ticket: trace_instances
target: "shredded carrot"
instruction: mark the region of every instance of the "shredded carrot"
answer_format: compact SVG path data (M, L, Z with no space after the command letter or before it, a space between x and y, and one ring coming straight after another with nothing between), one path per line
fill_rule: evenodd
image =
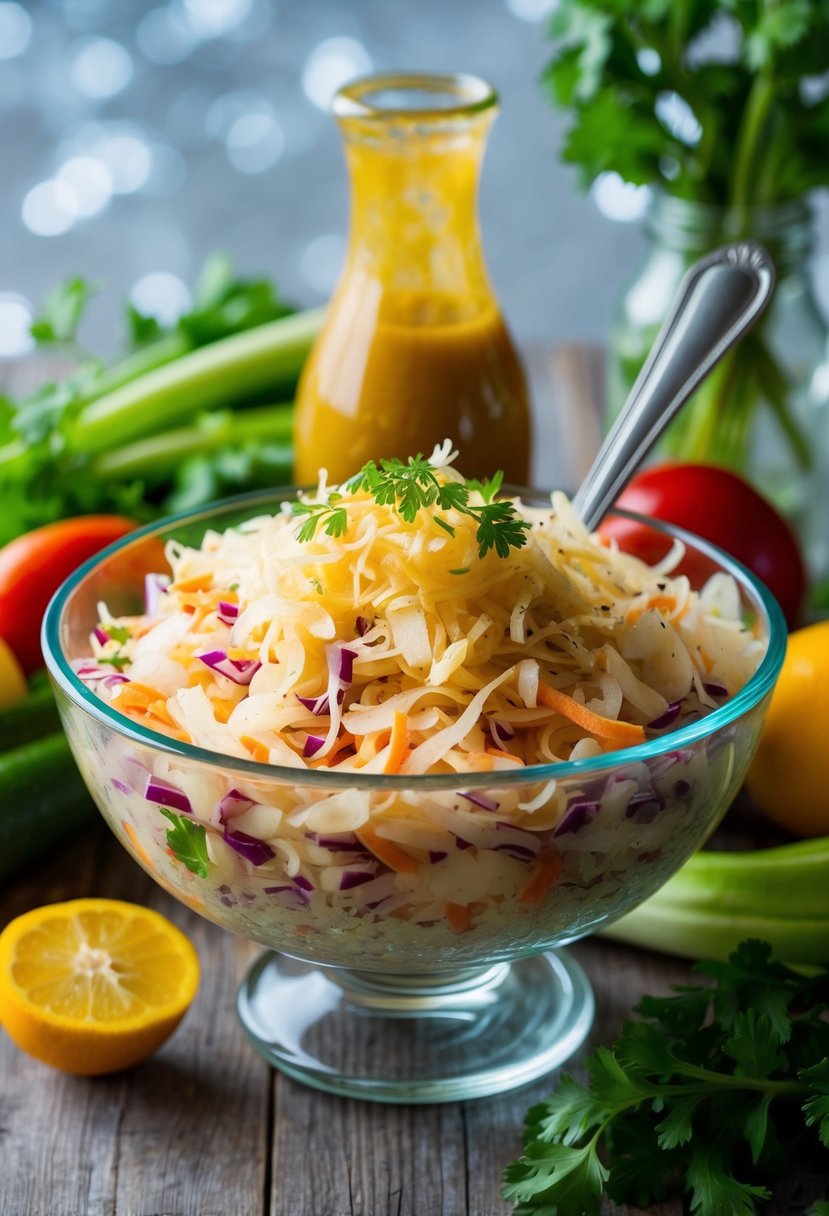
M122 822L124 830L132 845L134 852L142 863L149 869L153 869L153 864L149 854L139 839L131 823L126 820Z
M195 575L177 581L171 586L170 590L178 593L182 592L184 593L200 591L207 591L213 588L213 576L207 572L199 575Z
M630 624L637 622L649 609L663 610L668 614L674 612L677 606L676 597L667 595L655 595L648 598L643 602L635 605L626 613L626 621Z
M539 854L529 878L520 891L518 897L519 902L526 904L535 905L542 903L561 872L562 866L561 857L553 850L545 850Z
M321 763L327 767L332 767L332 765L338 762L339 753L354 745L355 741L353 735L344 731L336 740L331 750Z
M408 718L404 711L395 711L389 743L389 752L384 765L384 772L388 774L397 772L408 753Z
M589 733L600 737L631 744L644 741L645 737L644 728L639 725L607 718L593 712L566 694L542 682L538 682L538 702L580 726Z
M135 681L120 685L114 701L119 710L132 708L136 709L147 710L153 703L163 699L162 695L159 690Z
M407 873L413 873L419 871L419 864L416 859L393 842L379 836L374 828L367 824L356 831L356 835L360 841L373 855L390 869L396 872Z
M409 904L405 904L390 911L389 915L403 921L408 921L411 916L411 907Z
M239 737L239 741L251 755L256 760L263 763L269 763L270 757L270 750L265 744L253 737L248 735L243 735Z
M165 700L161 699L147 706L147 712L169 727L177 728L178 724L172 717L169 711Z
M217 697L210 698L214 716L217 722L224 724L228 722L235 705L234 704L223 700Z
M468 905L460 904L450 901L446 901L443 906L443 913L449 927L456 933L461 934L469 931L472 927L472 918L470 909Z

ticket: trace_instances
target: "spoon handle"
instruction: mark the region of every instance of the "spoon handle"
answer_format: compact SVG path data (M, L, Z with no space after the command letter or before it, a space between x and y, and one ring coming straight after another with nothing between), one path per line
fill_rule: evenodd
M670 311L621 411L573 500L573 507L590 530L595 529L670 421L726 352L754 325L769 301L775 282L774 266L766 248L755 242L738 242L722 248L696 262L684 276Z

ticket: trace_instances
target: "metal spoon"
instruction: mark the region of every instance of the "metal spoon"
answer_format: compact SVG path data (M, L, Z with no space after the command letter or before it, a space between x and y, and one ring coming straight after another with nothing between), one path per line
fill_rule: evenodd
M725 353L755 324L771 297L775 279L774 267L766 248L755 242L738 242L722 248L696 262L684 276L670 311L621 411L573 500L573 506L589 529L594 530L671 420Z

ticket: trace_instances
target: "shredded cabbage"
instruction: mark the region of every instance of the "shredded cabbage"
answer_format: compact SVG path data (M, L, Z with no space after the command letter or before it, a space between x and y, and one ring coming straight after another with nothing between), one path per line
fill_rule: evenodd
M741 688L757 668L765 645L741 619L740 593L730 576L718 573L699 594L671 572L684 554L680 544L654 569L587 531L561 492L543 509L516 502L517 514L531 525L523 547L479 556L475 520L455 510L421 510L411 523L364 491L339 488L348 523L344 534L301 541L290 507L221 532L209 531L198 549L170 541L166 551L171 579L143 616L114 621L102 604L80 678L127 717L211 751L297 770L297 782L275 807L264 769L261 782L195 778L182 761L162 756L151 777L179 789L207 830L215 881L228 885L235 866L255 864L287 909L306 908L323 895L386 914L413 905L425 866L430 878L415 918L425 923L442 899L501 898L520 887L539 850L539 833L555 833L556 848L582 856L580 876L592 865L587 829L600 803L577 804L555 781L532 783L532 765L595 757L656 735L708 712ZM680 756L669 794L654 794L649 778L602 794L602 832L632 831L643 850L658 836L645 795L669 803L690 780ZM341 774L380 773L457 775L456 793L401 794L350 789L329 796L301 786L301 772L322 767ZM497 810L462 792L466 774L490 772ZM498 788L498 773L527 769L527 786ZM450 463L437 462L441 480L462 480ZM99 673L117 668L127 679L104 680ZM342 854L330 844L345 833ZM119 783L135 788L125 768ZM267 842L265 853L244 842Z

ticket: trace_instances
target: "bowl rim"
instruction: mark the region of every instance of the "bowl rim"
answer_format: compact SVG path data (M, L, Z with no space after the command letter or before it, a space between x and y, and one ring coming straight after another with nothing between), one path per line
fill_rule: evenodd
M145 525L106 547L78 567L55 592L44 615L41 636L42 648L50 678L71 702L126 739L171 756L261 780L298 783L334 794L348 786L371 790L456 789L459 785L474 790L580 777L652 759L714 735L756 706L773 687L785 655L787 629L780 605L766 586L740 562L715 545L678 526L616 507L607 513L639 522L673 539L688 543L733 575L743 590L748 590L764 614L768 640L767 649L755 673L736 695L700 719L651 740L596 757L531 765L511 771L413 775L343 773L327 769L303 769L237 758L182 742L132 721L95 695L74 672L60 646L60 628L64 607L75 590L98 566L121 551L181 524L190 525L217 515L294 498L304 487L282 486L219 499L200 508L170 515ZM550 491L529 487L504 486L510 496L549 500Z

